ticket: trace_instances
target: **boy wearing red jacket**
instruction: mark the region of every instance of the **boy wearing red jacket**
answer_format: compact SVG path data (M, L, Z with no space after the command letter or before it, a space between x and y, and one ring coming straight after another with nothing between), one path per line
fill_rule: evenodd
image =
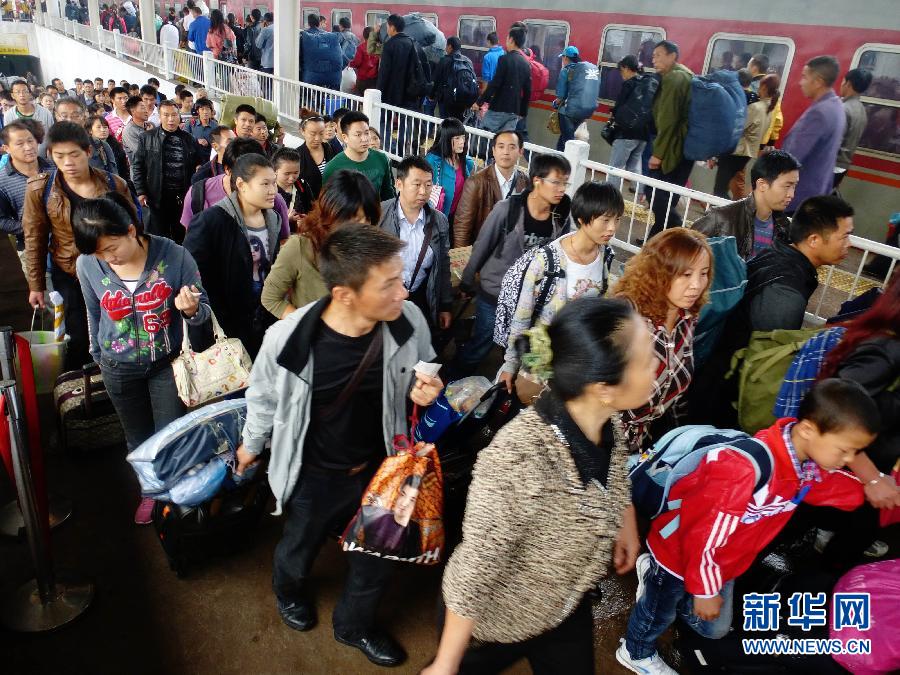
M652 520L647 542L650 552L637 558L638 592L624 639L616 653L617 660L628 669L641 674L678 675L656 653L656 639L680 616L701 636L720 639L728 632L732 619L733 581L751 565L755 558L784 527L800 502L854 511L865 501L863 487L852 474L839 471L856 453L873 442L880 426L878 409L865 390L853 382L830 378L816 384L803 399L797 419L784 418L755 436L769 448L774 463L768 482L756 490L757 470L747 457L727 447L710 451L693 472L676 482L667 498L681 506Z

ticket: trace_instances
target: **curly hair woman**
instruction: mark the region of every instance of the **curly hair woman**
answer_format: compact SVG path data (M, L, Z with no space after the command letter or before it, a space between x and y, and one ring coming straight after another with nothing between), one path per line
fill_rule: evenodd
M704 235L686 228L674 227L651 238L638 254L628 261L623 274L614 290L614 295L629 300L645 319L653 334L656 353L658 359L657 376L652 395L644 406L623 412L631 452L639 452L647 439L676 426L677 416L672 408L690 384L694 370L693 347L694 331L699 312L708 300L708 290L711 282L713 260L711 250Z
M261 300L264 308L281 320L297 309L326 295L328 291L317 268L318 253L325 239L336 226L348 222L363 222L377 227L381 216L380 203L371 183L361 172L350 170L342 170L335 173L325 185L310 212L301 222L302 233L289 237L263 285Z

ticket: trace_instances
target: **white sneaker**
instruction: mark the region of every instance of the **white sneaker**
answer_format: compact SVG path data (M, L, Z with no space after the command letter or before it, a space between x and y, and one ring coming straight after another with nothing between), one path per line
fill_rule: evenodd
M643 675L679 675L677 671L668 666L658 653L654 653L651 657L640 659L633 659L628 652L624 639L620 639L620 645L615 654L617 661L626 668L636 673Z
M637 556L635 568L637 574L638 584L636 594L636 601L639 601L644 594L645 586L644 578L651 565L651 556L648 552Z
M819 553L823 553L828 544L835 535L833 531L817 528L815 531L814 549Z
M864 552L864 556L872 558L879 558L888 553L890 547L886 542L879 540L875 540Z

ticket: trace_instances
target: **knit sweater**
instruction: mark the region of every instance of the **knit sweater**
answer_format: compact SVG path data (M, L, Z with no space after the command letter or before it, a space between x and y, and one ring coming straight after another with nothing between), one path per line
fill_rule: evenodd
M491 445L480 453L473 474L463 526L463 539L448 562L443 579L443 592L446 605L456 614L474 620L473 636L479 640L493 642L518 642L543 633L560 624L577 608L585 593L597 585L610 563L614 541L622 521L622 512L630 502L630 486L627 476L624 434L619 417L612 417L615 439L605 489L597 481L583 482L565 437L556 425L547 422L535 408L529 408L500 430Z

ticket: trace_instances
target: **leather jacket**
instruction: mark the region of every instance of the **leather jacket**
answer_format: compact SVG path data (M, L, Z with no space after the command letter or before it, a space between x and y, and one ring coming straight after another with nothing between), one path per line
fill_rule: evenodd
M468 177L463 185L463 189L454 218L453 248L468 246L474 243L482 226L496 203L508 196L502 194L494 166L490 165ZM524 191L528 184L527 176L517 169L513 192L518 193Z
M719 207L713 207L703 216L693 224L692 229L699 231L709 237L718 236L733 236L737 239L738 254L745 260L749 260L753 255L754 231L754 220L756 212L755 198L752 192L747 198ZM772 212L774 228L773 238L779 240L783 243L789 243L789 219L781 212Z
M165 132L160 126L144 133L141 137L134 158L132 169L132 177L138 196L146 196L148 205L152 210L160 209L163 196L163 180L165 159L163 155L163 141ZM180 197L185 195L191 185L191 179L196 169L204 160L200 147L191 135L180 128L173 132L181 138L184 146L184 159L182 168Z
M79 253L75 245L71 216L72 212L70 200L60 184L60 172L41 172L27 181L22 223L25 241L25 255L28 270L27 279L30 291L44 291L46 285L45 278L48 250L54 266L74 277L76 273L75 263ZM108 177L106 172L91 167L90 172L95 185L95 196L99 197L108 192L111 179L117 191L132 201L127 184L119 176L112 174ZM46 186L52 175L56 177L45 202Z

